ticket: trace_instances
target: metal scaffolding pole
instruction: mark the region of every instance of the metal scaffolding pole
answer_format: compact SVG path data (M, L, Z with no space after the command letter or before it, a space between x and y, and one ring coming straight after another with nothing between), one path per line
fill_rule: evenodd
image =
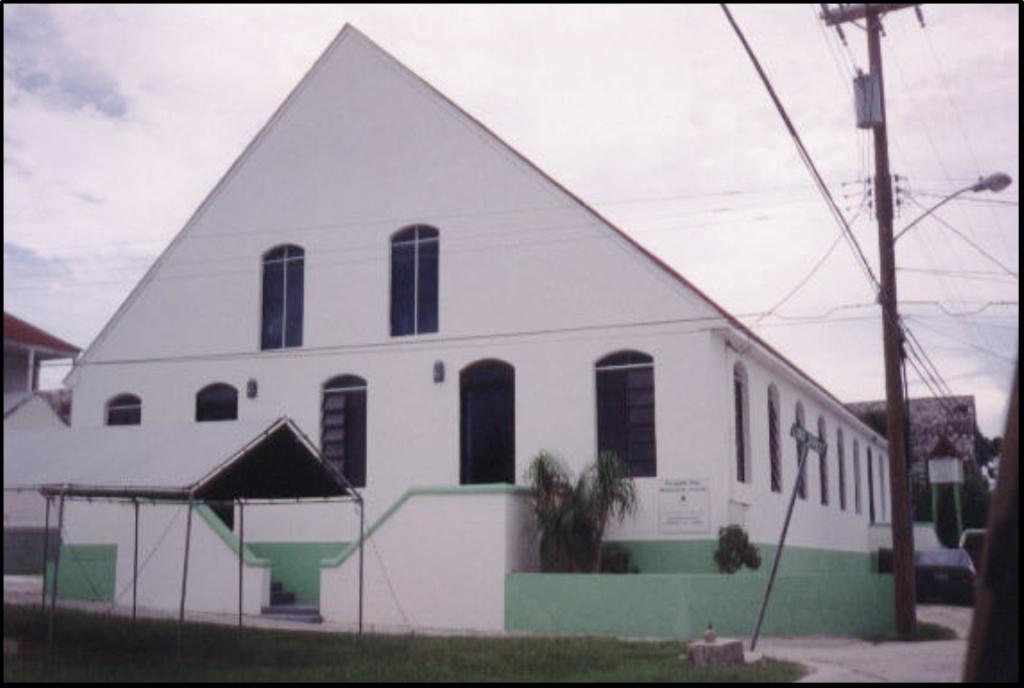
M54 634L55 612L58 588L60 557L60 547L58 547L55 558L55 562L53 580L51 591L51 600L50 613L47 638L47 652L52 651ZM64 502L64 495L62 494L60 498L58 514L58 539L63 532Z
M238 586L239 590L238 605L238 628L240 634L243 626L243 554L245 545L244 534L244 502L238 499L239 515L239 536L238 559Z
M190 494L187 509L186 532L184 552L182 583L181 595L179 613L178 636L178 655L179 661L183 656L183 630L187 585L190 542L193 501L192 495Z
M50 516L51 497L46 496L45 518L44 525L43 554L42 568L44 584L42 589L41 608L45 614L46 606L46 585L45 585L47 569L49 544Z
M138 568L139 519L139 505L137 499L133 498L134 512L134 539L133 562L133 579L132 588L133 592L132 609L132 616L133 622L137 620L137 590Z

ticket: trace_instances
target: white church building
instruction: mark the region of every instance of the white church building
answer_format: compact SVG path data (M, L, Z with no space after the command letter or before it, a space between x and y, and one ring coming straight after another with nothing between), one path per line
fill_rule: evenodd
M721 632L746 633L752 626L767 564L758 573L718 574L712 558L721 525L741 524L769 563L797 475L797 449L789 429L798 422L829 444L824 460L810 453L802 495L796 505L766 633L867 632L890 627L892 579L873 570L873 532L888 527L888 460L885 442L824 388L682 277L350 25L344 28L265 124L87 349L65 381L74 393L70 429L4 432L4 490L36 489L125 499L67 500L63 509L60 596L110 604L178 610L186 525L181 498L194 497L187 606L193 612L234 613L240 603L238 557L244 559L244 613L253 615L290 603L314 608L325 621L352 626L357 616L359 510L350 502L321 499L350 493L325 464L336 466L361 495L365 509L363 614L369 627L383 630L520 631L687 636L702 630L711 614ZM529 460L544 449L578 473L602 451L616 451L633 470L641 508L606 536L629 549L638 575L539 574L532 514L524 486ZM202 500L249 498L242 525L238 506L207 508ZM135 503L141 502L138 546L134 544ZM133 556L145 564L133 587ZM57 499L51 501L50 528L58 519Z

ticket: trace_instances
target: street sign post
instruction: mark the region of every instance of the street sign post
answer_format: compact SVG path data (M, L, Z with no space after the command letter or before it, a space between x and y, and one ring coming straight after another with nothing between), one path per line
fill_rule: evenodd
M753 632L751 643L751 652L755 649L774 582L792 515L798 490L802 481L808 450L816 452L824 459L827 453L827 444L824 439L812 435L798 423L794 423L789 434L796 440L798 447L798 462L797 477L794 483L778 545L775 553L769 578Z

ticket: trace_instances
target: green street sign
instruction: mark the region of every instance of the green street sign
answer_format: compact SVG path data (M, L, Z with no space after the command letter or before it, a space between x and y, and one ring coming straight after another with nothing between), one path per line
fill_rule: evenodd
M823 440L814 435L810 434L807 430L794 422L790 432L791 437L795 438L798 443L805 445L810 449L820 454L824 454L827 449L827 443Z

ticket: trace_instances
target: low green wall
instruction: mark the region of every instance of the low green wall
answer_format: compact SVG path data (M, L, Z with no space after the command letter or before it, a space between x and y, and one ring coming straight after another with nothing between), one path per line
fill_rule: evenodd
M708 574L675 575L661 574L512 574L505 578L505 630L580 635L693 638L702 633L711 619L718 634L729 636L750 636L768 578L761 574L742 575ZM874 636L892 632L893 577L879 574L832 574L828 575L778 575L762 629L764 635L819 635Z
M701 540L637 540L609 542L629 550L632 564L643 574L718 574L713 555L718 546L718 540ZM801 547L787 545L784 550L779 569L780 575L821 574L839 573L844 574L871 573L877 571L873 554ZM770 567L777 545L756 543L762 562L762 569ZM737 575L758 575L745 567Z
M255 556L270 561L272 580L281 583L286 591L295 593L297 604L320 606L320 566L323 559L339 556L351 544L346 542L247 542L246 546Z
M60 547L60 556L58 582L58 598L64 600L78 600L100 602L113 602L115 593L117 546L112 544L69 545L65 544ZM51 594L52 588L54 561L47 562L46 583L47 594Z

